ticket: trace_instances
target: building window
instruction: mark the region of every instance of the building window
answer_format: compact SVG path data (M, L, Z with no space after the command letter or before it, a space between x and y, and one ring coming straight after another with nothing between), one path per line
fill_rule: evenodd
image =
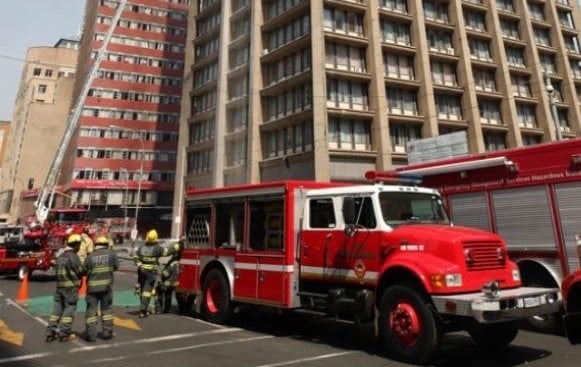
M229 115L228 124L228 133L232 133L240 131L243 131L247 129L248 113L248 107L246 104L245 106L230 110L228 114Z
M426 1L423 1L424 15L426 19L433 21L445 23L449 23L448 12L448 2L440 2L424 0Z
M324 29L327 30L338 33L342 33L360 37L364 37L363 30L363 14L351 12L338 9L334 9L324 8Z
M471 58L481 60L487 61L491 61L491 55L489 46L489 42L485 40L475 39L470 39L469 42L470 52Z
M568 109L564 108L560 108L557 110L557 114L560 128L562 132L566 132L567 133L571 131L569 123L568 114Z
M579 48L579 44L577 36L573 35L563 35L563 36L565 42L565 46L568 52L573 52L571 53L579 54L580 53Z
M475 89L479 91L483 91L492 92L496 91L495 76L495 69L485 69L481 68L473 67L473 74L475 85Z
M33 71L33 76L40 76L41 74L41 69L39 68L34 68Z
M266 108L267 121L273 120L304 111L311 108L312 104L311 85L301 85L293 89L286 90L275 96L266 98L266 102L264 104Z
M427 29L428 42L430 50L442 53L450 54L454 54L454 50L452 42L452 34L451 32L434 29Z
M359 150L370 150L371 146L370 130L368 121L360 120L343 119L335 118L330 118L329 121L328 143L330 149Z
M535 110L535 106L530 105L526 105L517 103L516 105L517 113L517 119L519 127L526 128L536 128L538 127L537 123Z
M45 94L47 90L47 85L43 84L39 84L38 87L37 92L40 94Z
M480 122L485 124L489 124L498 125L502 124L502 121L500 109L500 101L480 100L478 102L480 118Z
M507 12L514 13L515 11L514 7L513 0L496 0L496 5L499 9Z
M534 33L535 42L539 45L544 46L551 46L550 31L550 29L546 28L533 27Z
M393 153L405 153L407 150L407 143L414 140L421 139L421 126L413 124L396 124L390 123L390 134L392 149Z
M522 141L524 146L529 146L533 145L540 144L542 140L540 135L524 134L522 134Z
M239 140L228 141L226 147L226 165L229 167L233 167L242 165L246 164L247 154L246 150L247 148L246 139L237 139Z
M400 13L408 13L407 1L405 0L380 0L379 5L384 9Z
M434 60L430 62L431 68L432 79L435 84L439 85L452 86L457 86L456 69L456 65L452 63Z
M385 20L381 22L381 28L382 40L387 43L403 45L407 46L411 46L411 39L410 24L408 23Z
M438 118L448 120L461 120L462 118L460 96L448 94L437 94L435 96L436 104L438 112Z
M363 110L367 110L368 106L367 93L367 83L329 78L327 81L327 107Z
M45 77L51 77L53 73L53 70L51 69L46 69L45 72Z
M530 80L528 76L520 75L511 75L511 82L514 96L523 97L532 97L530 84Z
M507 59L509 66L524 68L526 67L524 56L524 49L522 48L517 48L505 46L505 51Z
M410 115L417 116L419 113L417 99L417 92L414 90L401 89L393 88L387 88L388 102L388 107L389 113L393 114L404 115Z
M544 73L552 74L556 74L557 72L556 67L555 58L553 54L539 53L539 57L541 65L541 67ZM577 60L575 60L574 64L578 64Z
M515 20L501 19L500 24L501 22L501 29L503 37L504 37L517 40L520 39L519 26L519 21Z
M504 132L485 132L483 135L484 139L485 149L487 151L492 151L499 150L507 148L506 143L506 137Z
M363 48L331 43L326 43L326 66L329 67L342 70L346 70L361 73L366 72L365 63L365 49Z
M392 78L408 80L415 80L413 60L413 56L409 56L404 54L396 54L384 53L383 58L385 73L386 76Z
M301 123L271 131L265 133L266 148L265 151L265 157L270 158L281 157L287 155L305 152L312 151L313 147L312 121L301 122Z
M532 3L528 3L528 8L532 19L543 21L545 20L544 9L544 5L542 4Z
M575 29L574 24L572 16L572 13L568 11L557 11L558 15L559 21L562 27L570 29Z
M466 28L476 31L482 32L486 32L485 16L485 12L475 11L466 11L464 15Z
M569 61L571 70L573 74L574 78L581 79L581 66L579 62L579 60L571 60ZM579 97L580 99L581 97L581 96Z

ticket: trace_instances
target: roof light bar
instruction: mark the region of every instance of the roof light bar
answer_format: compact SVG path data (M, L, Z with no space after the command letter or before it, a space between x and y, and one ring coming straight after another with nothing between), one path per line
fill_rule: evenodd
M419 185L422 181L421 175L416 174L404 173L400 173L393 171L367 171L365 174L366 179L373 182L380 183L389 183L405 185Z

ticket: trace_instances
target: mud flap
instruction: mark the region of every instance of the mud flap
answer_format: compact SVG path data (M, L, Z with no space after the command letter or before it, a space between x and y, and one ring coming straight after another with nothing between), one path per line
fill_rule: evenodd
M564 323L567 336L571 344L575 345L576 344L581 344L581 313L574 313L563 316Z

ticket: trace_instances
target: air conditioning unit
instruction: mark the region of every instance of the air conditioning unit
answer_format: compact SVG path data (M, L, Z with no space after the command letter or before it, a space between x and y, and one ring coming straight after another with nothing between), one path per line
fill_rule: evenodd
M454 55L455 53L455 49L451 47L450 47L448 48L447 49L447 54Z
M406 153L406 150L405 146L397 145L395 145L394 148L394 152L397 153Z
M262 50L262 55L265 55L269 53L269 50L270 49L266 48Z

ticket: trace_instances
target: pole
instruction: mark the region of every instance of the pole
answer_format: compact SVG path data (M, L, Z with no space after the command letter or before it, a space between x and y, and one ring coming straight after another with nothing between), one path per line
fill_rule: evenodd
M121 171L124 172L125 189L123 201L124 203L124 222L123 237L125 238L127 232L128 216L128 170L125 168L121 168Z
M544 76L546 80L546 83L545 87L548 94L551 113L557 141L562 140L561 128L559 122L558 113L555 101L555 95L556 93L554 88L552 85L551 80L545 72Z
M135 213L135 224L134 222L135 234L138 228L137 224L138 218L138 213L141 199L140 194L141 196L141 190L143 177L144 155L145 151L143 137L141 136L141 132L138 133L138 134L141 145L141 150L140 175L138 185L137 197Z

